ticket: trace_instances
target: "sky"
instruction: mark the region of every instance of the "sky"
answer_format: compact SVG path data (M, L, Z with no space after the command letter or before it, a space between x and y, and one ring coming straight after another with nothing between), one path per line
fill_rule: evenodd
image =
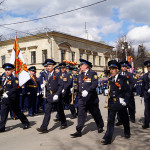
M150 0L108 0L104 2L84 9L83 9L69 13L37 21L20 24L5 26L14 29L21 31L27 31L32 32L40 30L47 28L61 32L64 32L78 37L87 38L85 31L85 21L86 23L86 28L88 35L89 40L98 41L96 42L103 41L108 44L115 47L117 39L123 35L127 35L127 40L132 41L137 50L137 45L143 43L147 50L150 50L150 14L149 16L150 8ZM69 10L74 9L100 1L101 0L18 0L6 0L0 8L0 35L6 35L11 34L16 32L13 30L7 29L2 26L3 24L21 21L28 20L41 17L49 16L54 14L63 12Z

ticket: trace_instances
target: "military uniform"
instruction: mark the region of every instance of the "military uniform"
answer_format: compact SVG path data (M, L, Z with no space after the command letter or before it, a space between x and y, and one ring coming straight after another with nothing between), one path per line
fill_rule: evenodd
M108 97L107 108L108 106L108 115L107 130L103 138L102 144L110 144L111 142L114 130L114 128L115 118L117 111L122 121L124 128L124 133L126 138L129 138L130 136L130 132L129 119L127 111L127 109L126 105L128 104L130 96L130 92L128 86L129 83L128 82L125 77L122 76L118 74L114 77L110 77L108 83L109 90ZM109 67L116 68L120 69L119 68L120 65L119 64L116 60L113 60L108 63Z
M36 105L36 101L37 93L38 85L36 79L36 77L32 75L29 76L31 77L30 80L27 81L24 86L26 87L24 88L26 95L25 100L25 104L27 107L28 108L28 112L29 116L34 116L36 111L35 112ZM30 71L36 71L36 68L33 66L28 69Z
M135 101L134 96L136 81L136 76L132 73L125 71L127 72L121 72L120 74L126 77L129 83L130 95L130 100L128 104L128 108L131 121L134 122L135 122L135 112L136 114L135 105Z
M18 117L21 121L24 126L24 129L27 129L29 126L29 122L25 115L20 111L19 106L19 97L18 92L19 88L18 79L12 75L11 76L7 76L4 80L2 84L3 94L2 98L1 111L1 115L0 128L0 132L4 132L5 131L5 127L9 111L10 111L11 108ZM11 64L7 63L3 65L3 68L6 69L12 69L15 67Z
M60 74L63 80L63 85L62 96L64 104L64 106L68 106L71 112L72 116L72 118L75 118L76 117L76 113L74 105L69 104L71 103L71 97L72 95L70 90L72 87L73 83L73 79L72 75L68 72L65 71L64 73L61 72ZM59 65L60 69L62 67L66 67L66 64L64 63L60 63Z
M144 97L144 103L145 107L144 114L144 122L142 128L144 129L149 128L150 118L150 74L149 72L143 75L143 77L142 86L141 93L140 97ZM146 61L144 63L145 66L150 67L150 60Z
M47 128L50 120L52 110L52 106L55 105L56 108L60 118L61 123L61 127L62 129L66 127L67 125L66 119L64 113L62 101L62 95L63 83L62 78L59 73L57 73L53 71L54 72L49 73L49 75L46 80L46 98L47 96L45 107L45 113L43 121L41 127L37 129L40 132L47 132ZM54 65L56 64L53 60L49 59L48 64L52 64Z
M82 136L81 132L84 126L86 120L87 114L87 110L89 110L89 111L93 117L95 121L98 128L99 133L103 131L103 129L104 123L100 112L99 105L99 101L98 96L96 90L96 88L98 84L97 73L91 70L85 70L87 71L78 75L78 123L76 127L77 132L73 134L71 134L71 136L76 137ZM83 59L80 59L81 65L85 63L86 64L90 67L92 67L92 64L89 62ZM84 94L87 93L86 95Z
M43 83L43 81L46 81L47 77L47 71L46 70L42 70L40 73L39 81L40 85L41 86ZM40 87L40 97L41 97L40 102L43 109L45 111L46 98L44 97L43 93L47 91L44 91L44 88L43 91Z
M121 71L120 74L121 75L125 77L126 77L127 80L129 84L128 86L130 93L130 99L127 107L128 107L130 117L131 121L131 122L135 123L135 114L136 112L135 107L135 103L134 94L136 90L135 85L136 87L136 77L133 73L126 71L125 72ZM128 62L129 61L124 61L120 62L121 66L123 66L127 67L129 65ZM117 115L118 123L117 121L116 126L118 126L122 124L122 123L121 119L119 115Z

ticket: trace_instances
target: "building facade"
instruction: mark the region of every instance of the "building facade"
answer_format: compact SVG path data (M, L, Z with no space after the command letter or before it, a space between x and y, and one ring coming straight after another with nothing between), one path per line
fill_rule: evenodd
M98 74L103 73L106 66L110 58L110 57L113 47L108 45L104 43L96 42L77 37L63 33L62 33L54 31L51 32L38 34L36 35L19 38L18 37L18 42L24 58L27 65L27 67L29 67L33 65L36 66L37 70L37 75L38 77L40 71L43 69L42 63L44 62L46 58L51 58L55 60L58 63L62 62L63 60L67 60L79 63L79 59L82 58L92 62L93 66L92 70L95 70ZM14 42L14 39L10 39L12 40L0 41L0 66L1 66L5 63L10 61L11 54ZM0 74L2 74L3 70L4 69L0 68Z

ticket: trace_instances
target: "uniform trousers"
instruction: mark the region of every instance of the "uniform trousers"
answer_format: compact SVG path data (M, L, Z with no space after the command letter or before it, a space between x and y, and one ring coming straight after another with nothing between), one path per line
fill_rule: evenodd
M61 122L61 125L66 125L66 118L64 112L62 101L61 100L59 101L54 103L48 102L46 102L45 107L45 113L44 117L43 122L40 128L44 130L47 130L47 128L49 124L51 116L51 112L52 112L53 105L55 105L56 108Z
M149 126L150 120L150 94L148 93L147 92L144 96L144 103L145 107L144 114L144 125Z
M78 112L78 125L76 126L76 130L79 131L81 131L83 128L86 120L87 114L87 110L89 110L89 111L93 117L95 121L98 128L103 128L104 126L104 124L101 114L98 103L90 104L85 104L81 102L80 101L79 99Z
M121 108L123 109L117 110L108 109L108 117L107 130L103 138L104 139L108 141L111 141L113 136L114 128L115 118L117 111L119 115L123 124L124 128L124 134L130 134L130 130L129 119L127 109L126 107Z
M12 102L9 104L4 104L6 103L1 104L1 117L0 126L0 130L5 129L6 122L8 117L8 112L9 114L10 110L14 110L13 111L18 117L22 123L22 124L26 124L29 125L29 122L25 115L23 114L19 108L19 103L18 106L16 102Z

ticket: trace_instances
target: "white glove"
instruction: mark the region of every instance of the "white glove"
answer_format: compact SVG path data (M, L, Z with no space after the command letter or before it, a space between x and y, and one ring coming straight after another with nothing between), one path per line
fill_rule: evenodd
M148 93L150 93L150 89L148 89Z
M8 95L5 93L7 92L5 92L2 97L3 98L8 98Z
M122 104L122 106L126 106L126 104L124 100L124 98L119 98L120 104Z
M108 95L108 89L105 89L105 95Z
M38 96L41 94L37 93L37 97Z
M42 84L41 85L41 89L44 89L45 85L44 83Z
M82 97L86 97L88 94L88 93L85 89L82 93Z
M30 95L32 93L28 92L27 91L27 95Z
M62 92L63 93L66 91L63 89Z
M73 86L70 90L71 93L73 93Z
M58 99L58 95L54 95L53 97L53 101L57 101Z

